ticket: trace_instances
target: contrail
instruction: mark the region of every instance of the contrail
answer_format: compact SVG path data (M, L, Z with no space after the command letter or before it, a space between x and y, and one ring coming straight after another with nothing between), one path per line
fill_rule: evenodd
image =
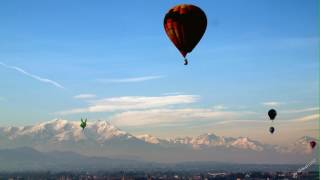
M41 82L48 83L53 85L59 88L64 89L66 88L64 87L60 84L52 80L45 78L40 77L36 75L30 73L20 68L15 66L11 66L6 64L2 62L0 62L0 65L8 69L12 69L17 71L23 74L32 78Z

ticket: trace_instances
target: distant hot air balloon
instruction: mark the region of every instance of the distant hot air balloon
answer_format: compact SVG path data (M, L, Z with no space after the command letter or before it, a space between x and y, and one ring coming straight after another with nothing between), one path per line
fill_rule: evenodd
M271 120L274 120L277 114L276 110L272 109L268 111L268 115Z
M274 133L275 129L275 128L271 126L269 129L269 131L272 135Z
M166 33L170 39L185 59L184 65L189 64L186 58L187 54L191 52L201 39L206 30L207 24L207 19L205 13L198 7L193 5L187 4L180 4L170 9L165 16L164 21L164 26Z
M312 149L314 149L317 143L314 141L310 141L310 145Z

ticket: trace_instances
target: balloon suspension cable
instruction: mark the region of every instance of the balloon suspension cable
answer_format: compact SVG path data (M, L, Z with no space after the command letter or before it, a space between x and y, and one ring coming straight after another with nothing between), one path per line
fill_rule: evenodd
M188 65L188 61L186 57L184 60L184 65Z

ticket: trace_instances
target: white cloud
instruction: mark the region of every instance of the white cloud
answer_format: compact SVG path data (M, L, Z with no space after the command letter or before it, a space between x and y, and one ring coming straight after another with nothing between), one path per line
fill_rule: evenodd
M281 105L282 104L284 103L273 101L269 101L271 102L263 102L262 104L265 106L276 107Z
M0 65L8 69L12 69L17 71L25 75L41 82L48 83L62 89L64 89L64 87L60 84L52 80L45 78L40 77L36 75L30 73L18 67L14 66L10 66L4 63L0 62Z
M318 121L320 116L318 115L320 114L313 114L309 115L303 116L302 117L287 119L280 122L285 123L295 123L299 122L302 123L309 122L313 121L316 122Z
M212 107L214 108L212 109L219 110L223 110L228 109L226 106L222 105L217 105Z
M298 122L302 122L317 121L319 118L319 114L314 114L306 116L299 118L298 118L293 121Z
M96 95L94 94L80 94L73 97L76 99L91 99L96 97Z
M210 121L229 119L232 119L241 115L237 112L216 111L212 109L150 109L152 110L135 111L131 111L120 113L112 117L111 122L118 126L148 126L153 125L151 126L166 125L174 125L188 123L195 123L199 122L203 120Z
M96 80L99 82L106 83L128 83L141 82L151 80L164 78L164 76L144 76L142 77L133 77L129 78L115 79L100 79Z
M62 115L70 114L90 112L107 112L122 111L135 110L144 109L157 108L164 107L172 105L187 104L197 102L200 96L194 95L177 95L175 96L158 96L154 97L136 96L129 96L119 97L107 98L99 100L91 101L88 107L82 108L73 109L65 111L60 112L56 113Z
M260 120L228 120L224 121L221 121L214 124L221 124L219 125L225 124L229 124L233 123L231 124L242 123L266 123L266 121Z
M297 109L288 110L281 112L284 113L301 113L313 111L318 111L319 109L319 107L310 107L312 108Z

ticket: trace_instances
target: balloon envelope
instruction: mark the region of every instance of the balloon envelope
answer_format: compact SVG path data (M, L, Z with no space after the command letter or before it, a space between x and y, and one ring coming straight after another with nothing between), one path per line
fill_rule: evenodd
M311 148L314 149L316 145L316 142L315 141L311 141L310 144Z
M81 119L80 127L83 129L85 128L87 123L87 119L86 118L84 122L82 118Z
M272 109L268 111L268 115L271 120L274 120L277 114L276 110Z
M275 128L274 127L270 127L269 130L270 133L273 134L275 130Z
M183 57L186 57L187 53L190 53L193 49L198 43L202 37L206 29L207 25L207 19L205 13L198 7L193 5L187 4L180 4L170 9L165 16L164 21L164 25L165 31L167 35L176 47L179 50Z

